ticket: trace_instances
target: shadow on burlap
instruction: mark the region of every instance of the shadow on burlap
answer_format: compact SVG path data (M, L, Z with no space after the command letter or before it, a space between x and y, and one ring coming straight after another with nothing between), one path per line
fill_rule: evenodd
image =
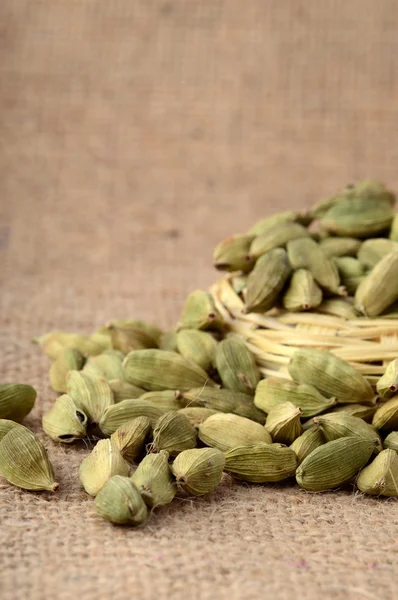
M76 472L87 449L55 445L40 433L40 418L56 396L47 385L48 361L30 341L33 336L52 329L89 331L112 318L139 317L169 326L177 319L184 298L191 289L208 287L216 276L211 266L212 247L222 238L245 229L262 216L279 209L303 207L351 181L368 176L379 177L398 190L398 16L394 0L310 1L220 0L110 0L2 0L1 5L0 73L1 167L0 180L1 380L31 382L39 391L37 406L25 423L41 435L53 461L61 489L54 495L25 493L0 482L0 593L2 600L98 598L255 600L259 598L391 599L397 589L398 503L357 496L352 490L312 496L292 485L260 487L237 484L226 478L219 490L206 499L180 499L157 512L146 527L135 531L113 527L94 516L93 503L80 488Z

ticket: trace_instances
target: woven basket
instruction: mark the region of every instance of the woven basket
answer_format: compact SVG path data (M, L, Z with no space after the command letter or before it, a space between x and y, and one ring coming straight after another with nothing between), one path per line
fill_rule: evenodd
M273 309L265 314L250 313L244 314L244 303L231 286L231 276L227 276L214 284L210 290L217 308L230 329L244 339L248 347L255 356L263 376L276 376L290 379L287 366L296 349L301 347L325 349L347 361L360 371L374 387L390 361L398 357L398 319L378 317L373 319L362 317L346 319L310 311L294 313L278 309Z

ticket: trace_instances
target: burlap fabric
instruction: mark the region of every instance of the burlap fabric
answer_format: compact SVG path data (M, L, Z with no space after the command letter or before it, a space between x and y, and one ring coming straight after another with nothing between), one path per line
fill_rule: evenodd
M208 287L216 276L210 264L214 244L231 233L243 231L256 219L278 209L306 206L350 181L374 175L398 190L398 14L395 0L103 0L1 0L0 72L1 168L0 178L1 380L29 382L39 390L37 406L25 423L41 435L53 462L60 488L56 494L30 494L0 482L0 595L2 600L193 599L390 599L397 594L398 504L341 491L313 496L291 485L262 487L240 485L226 479L218 491L206 499L178 498L171 506L157 511L147 526L138 530L115 528L96 517L91 499L81 490L76 473L87 449L55 445L41 434L40 419L55 397L47 382L48 361L30 341L31 337L55 328L88 332L111 318L132 317L151 319L166 327L176 321L184 298L191 289Z

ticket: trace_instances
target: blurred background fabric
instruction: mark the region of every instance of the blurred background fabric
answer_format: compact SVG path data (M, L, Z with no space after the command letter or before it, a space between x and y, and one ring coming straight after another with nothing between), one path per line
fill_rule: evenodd
M233 233L244 232L256 220L278 210L305 207L351 182L367 177L378 178L398 191L398 10L393 0L0 0L0 341L0 380L32 383L39 392L37 406L25 423L40 435L52 459L61 488L55 495L23 493L0 480L0 595L2 600L100 598L255 600L262 597L285 599L393 599L398 575L398 503L339 492L313 496L293 486L248 486L227 480L209 499L180 499L156 512L147 526L139 530L116 528L100 520L78 482L78 467L87 449L55 445L41 433L41 417L56 397L48 385L49 362L30 341L33 336L55 329L88 332L113 318L144 318L170 327L178 318L185 296L196 287L206 289L219 275L211 268L214 244Z

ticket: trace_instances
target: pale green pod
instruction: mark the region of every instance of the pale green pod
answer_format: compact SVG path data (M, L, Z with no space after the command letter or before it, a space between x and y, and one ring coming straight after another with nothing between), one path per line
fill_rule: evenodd
M98 515L114 524L122 525L126 524L136 526L140 525L146 521L148 514L147 508L137 488L129 478L124 476L116 475L107 480L95 499L95 507Z
M162 391L148 392L144 393L140 396L140 400L149 402L155 406L163 411L167 412L172 411L176 411L183 407L178 397L178 392L171 390L164 390Z
M99 423L99 427L104 435L112 435L119 427L132 419L144 416L149 418L152 426L154 426L157 421L165 412L150 402L139 399L128 399L108 407L104 412Z
M370 274L366 276L356 290L355 299L355 307L363 314L370 317L378 316L382 313L391 305L398 300L398 251L394 251L382 258L373 269Z
M390 432L398 430L398 394L381 405L377 409L375 413L372 421L372 425L378 430L382 430Z
M132 399L141 397L145 392L145 390L126 381L122 379L114 379L107 382L112 391L113 395L113 400L115 404L127 399Z
M59 484L55 482L53 469L47 455L47 451L39 440L25 427L19 425L9 430L7 434L3 437L0 443L0 474L11 484L27 490L43 490L54 491L58 488Z
M320 306L316 310L316 312L330 315L339 317L348 320L357 318L358 314L349 298L330 298L323 301Z
M255 406L251 395L229 389L205 388L196 388L180 394L180 402L187 406L191 406L204 407L218 412L233 413L248 418L261 424L265 423L265 414Z
M299 269L293 273L286 291L283 297L283 305L285 309L292 312L308 310L318 307L321 304L323 297L322 291L316 283L311 272L306 269Z
M225 457L222 451L215 448L202 448L200 449L192 449L186 450L180 453L175 460L171 468L176 480L178 486L188 493L197 496L205 495L212 492L217 488L221 481L223 470L225 466Z
M363 264L364 268L369 269L373 269L380 260L385 256L398 248L398 244L391 240L384 238L373 238L366 240L362 243L357 256L358 260Z
M265 312L272 308L276 302L278 295L282 290L291 273L291 267L285 250L281 248L276 248L261 256L256 263L255 267L249 275L247 284L244 313L255 312Z
M354 295L357 288L360 283L365 276L366 275L364 267L360 261L353 257L346 256L342 257L335 257L334 260L338 270L342 283L350 295Z
M395 214L391 224L390 232L389 237L392 240L396 242L398 242L398 214Z
M240 274L241 275L236 275L231 278L230 281L232 288L237 295L238 295L245 291L247 287L248 276L249 275L245 274L244 275Z
M203 330L212 329L218 329L223 327L223 321L217 309L216 309L214 301L210 293L201 290L197 290L190 293L186 299L178 325L178 329L199 329Z
M134 350L153 348L157 348L160 339L163 333L157 326L140 320L115 320L109 324L113 348L119 350L125 355Z
M213 263L216 269L224 271L241 271L246 272L251 270L256 260L254 256L250 254L250 250L251 244L255 236L245 234L247 235L237 235L231 236L217 245L214 251L213 258Z
M53 331L33 339L32 342L39 344L44 353L50 358L54 360L64 348L74 348L80 351L85 356L93 356L102 353L105 349L103 341L99 342L86 335L75 333Z
M128 476L130 470L128 463L124 460L116 443L113 440L108 439L98 441L92 452L82 461L79 470L79 479L86 492L92 496L96 496L105 483L114 475Z
M112 345L111 334L109 330L108 326L102 326L96 330L91 334L90 338L91 342L94 342L102 347L101 352L112 349Z
M350 481L369 460L374 450L374 442L358 437L343 437L327 443L317 448L306 457L296 471L296 479L298 484L303 488L309 491L319 492L336 488Z
M194 406L187 406L179 411L180 413L185 415L188 419L191 424L197 429L201 423L205 421L209 417L213 415L218 413L218 411L206 408ZM1 424L0 426L0 433L1 431Z
M265 428L271 436L273 441L289 445L298 437L303 433L303 431L300 419L302 413L300 409L290 402L285 402L273 407L269 412L265 424Z
M168 462L169 454L166 450L161 450L158 454L149 454L141 461L136 470L131 477L131 480L137 488L148 507L153 508L162 505L169 504L173 499L176 493L176 484L172 476L171 470Z
M57 398L50 410L44 414L42 421L42 425L44 432L56 442L71 443L78 439L82 439L86 436L87 422L87 417L84 412L75 405L71 397L65 394Z
M355 238L347 237L326 237L319 242L321 248L328 257L354 256L355 257L357 253L361 246L361 241Z
M52 388L57 392L63 393L66 392L67 386L66 378L69 371L73 370L80 371L83 367L85 359L82 353L77 348L63 348L58 354L51 366L49 372L49 377Z
M398 358L389 363L382 377L378 381L376 386L377 392L381 397L385 398L389 398L398 392Z
M393 431L385 438L384 443L384 448L389 448L398 451L398 431Z
M256 363L253 355L248 349L243 341L236 336L231 335L218 344L215 355L215 365L224 386L229 389L248 394L253 394L260 379L261 375ZM190 388L200 387L194 385Z
M325 254L318 243L310 238L302 238L288 242L287 247L288 259L293 269L298 269L303 268L309 270L312 274L317 284L322 288L338 295L345 295L344 287L340 285L340 279L338 271L334 261Z
M283 248L291 240L310 236L308 230L300 224L293 222L284 222L286 223L281 223L254 238L250 247L250 255L251 255L257 258L270 251L277 248Z
M278 444L257 443L249 446L238 446L230 449L225 455L226 462L225 467L225 471L229 473L234 477L238 479L253 483L272 483L281 481L294 476L297 465L297 458L295 452L288 447Z
M149 391L174 390L186 390L204 385L215 386L216 384L212 381L204 370L195 363L183 357L177 353L152 349L147 350L140 350L134 351L128 354L123 363L125 380Z
M23 426L11 420L5 419L0 419L0 442L8 432L12 429L16 427L23 427Z
M172 456L176 456L181 451L195 447L197 443L197 434L196 430L191 424L187 417L179 412L168 412L160 417L153 430L153 435L152 450L158 452L161 450L167 450Z
M88 419L93 423L98 423L107 408L113 404L113 394L108 384L104 379L91 374L75 371L70 371L67 375L67 393L73 400L75 405L86 414Z
M337 401L334 397L330 398L326 398L312 385L297 382L275 377L270 377L260 381L256 389L254 400L255 405L267 414L276 406L285 402L289 402L301 409L301 417L306 418L311 417L326 411L336 405Z
M179 353L184 357L199 365L204 371L208 371L211 369L218 342L215 339L209 332L193 329L183 329L178 332L177 337L177 348Z
M376 453L383 449L381 439L374 427L363 420L357 417L344 413L339 413L331 413L315 417L313 421L322 431L327 442L343 437L354 437L356 436L374 443Z
M115 442L123 458L130 462L134 462L145 453L145 446L152 429L150 420L146 416L141 416L130 420L119 427L111 436L111 440Z
M177 329L171 329L162 335L159 341L159 349L174 352L178 352L177 339Z
M289 363L288 367L289 373L294 380L300 383L306 383L315 387L319 390L321 394L327 397L336 397L340 403L353 403L374 404L374 393L371 386L364 376L347 362L340 358L335 356L329 352L323 350L307 349L303 348L294 353Z
M245 446L261 442L272 443L272 439L270 435L263 426L246 418L234 414L224 413L218 413L209 417L199 425L199 437L202 442L208 446L216 448L224 452L237 446Z
M0 419L7 419L18 422L23 420L30 412L34 406L37 394L35 389L31 386L26 384L10 383L8 384L0 384Z
M360 472L356 482L358 489L366 494L373 495L378 495L390 497L394 497L398 496L398 453L392 449L385 449L376 456L373 461Z
M366 422L371 423L374 415L377 409L377 405L369 406L364 405L357 403L334 407L333 412L336 413L342 413L351 415L362 419Z
M299 464L314 450L325 443L326 441L321 429L317 427L312 427L306 430L300 436L296 438L290 446L290 449L294 451L297 457L298 463Z
M83 372L102 378L108 381L118 379L123 379L123 369L122 364L125 356L118 350L106 350L105 352L94 357L89 357L83 368Z
M284 212L279 212L264 218L255 223L249 230L248 233L250 235L261 235L266 232L283 223L294 222L301 222L305 225L309 224L310 220L309 218L307 219L305 214L300 213L296 211L282 211Z

